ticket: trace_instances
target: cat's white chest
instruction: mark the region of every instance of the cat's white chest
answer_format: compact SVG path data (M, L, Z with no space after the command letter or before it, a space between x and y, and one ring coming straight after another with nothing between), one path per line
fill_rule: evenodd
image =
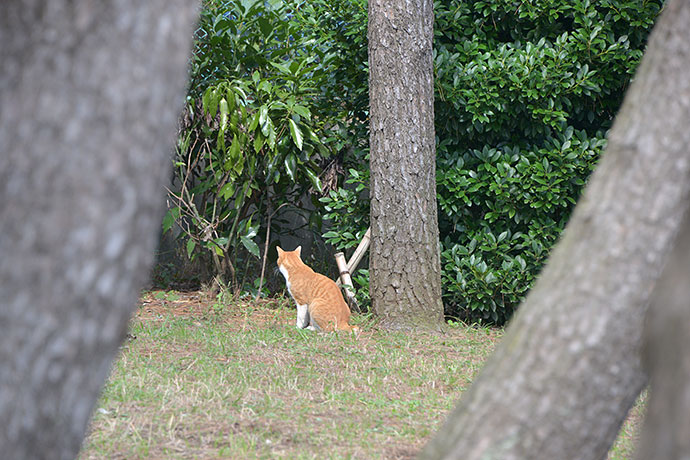
M289 292L292 297L291 286L287 269L283 266L279 266L279 270L284 277L286 281L286 285Z

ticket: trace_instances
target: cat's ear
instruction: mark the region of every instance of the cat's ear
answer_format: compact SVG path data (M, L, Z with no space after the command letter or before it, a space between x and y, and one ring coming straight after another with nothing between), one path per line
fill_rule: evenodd
M277 253L279 257L283 254L284 250L278 246L276 246Z
M299 246L295 249L295 251L297 254L297 255L301 257L301 245Z

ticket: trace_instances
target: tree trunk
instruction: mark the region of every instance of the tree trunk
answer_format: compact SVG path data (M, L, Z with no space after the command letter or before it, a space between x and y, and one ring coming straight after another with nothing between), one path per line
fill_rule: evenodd
M441 300L440 261L436 196L432 50L433 24L433 2L429 0L370 0L369 5L370 120L371 172L371 219L372 241L370 251L370 289L373 309L384 327L395 329L440 329L443 319L443 308Z
M686 213L685 220L670 259L656 288L654 298L646 318L645 345L643 352L644 365L651 377L650 385L651 389L646 418L637 458L641 460L670 460L690 458L690 355L688 351L690 347L690 214Z
M488 458L513 459L603 459L606 455L629 408L647 381L639 358L643 321L652 290L690 198L690 159L688 155L690 108L690 60L688 56L690 5L684 1L669 2L651 38L647 52L610 135L608 147L567 228L544 271L507 330L505 337L449 419L423 452L421 459L471 459Z
M163 210L163 185L169 181L170 158L178 112L182 105L196 5L188 0L117 0L109 2L82 0L5 0L0 17L0 241L0 435L3 459L75 458L91 412L124 335L140 289L148 276Z

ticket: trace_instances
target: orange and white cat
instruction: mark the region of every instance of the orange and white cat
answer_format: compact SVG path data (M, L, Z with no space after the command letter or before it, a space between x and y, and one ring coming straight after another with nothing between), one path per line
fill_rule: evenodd
M358 332L359 328L350 325L349 321L351 313L339 288L334 281L323 275L315 272L301 261L301 245L293 251L285 251L277 246L278 259L277 264L279 269L285 278L288 290L297 305L297 327L326 331L340 330Z

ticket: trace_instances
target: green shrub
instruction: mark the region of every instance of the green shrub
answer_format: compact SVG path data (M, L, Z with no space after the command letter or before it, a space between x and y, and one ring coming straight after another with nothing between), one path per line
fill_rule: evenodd
M503 323L508 319L534 280L567 221L577 198L605 145L605 130L609 128L644 49L646 37L661 6L661 1L601 1L578 0L570 2L543 0L526 2L437 2L435 49L438 189L445 305L448 314Z
M299 23L288 18L295 15L289 1L272 5L260 1L247 8L242 0L206 3L202 12L192 64L188 106L175 159L175 172L179 188L169 194L173 205L164 222L164 230L169 230L175 220L184 231L188 255L207 254L214 260L216 273L233 289L254 289L249 264L257 265L268 216L285 204L301 211L318 224L319 214L308 211L303 205L303 197L313 195L314 204L322 189L320 174L323 164L331 155L338 137L334 130L334 113L323 101L322 88L333 75L329 57L317 42L304 35ZM272 226L280 225L279 219L272 219Z

